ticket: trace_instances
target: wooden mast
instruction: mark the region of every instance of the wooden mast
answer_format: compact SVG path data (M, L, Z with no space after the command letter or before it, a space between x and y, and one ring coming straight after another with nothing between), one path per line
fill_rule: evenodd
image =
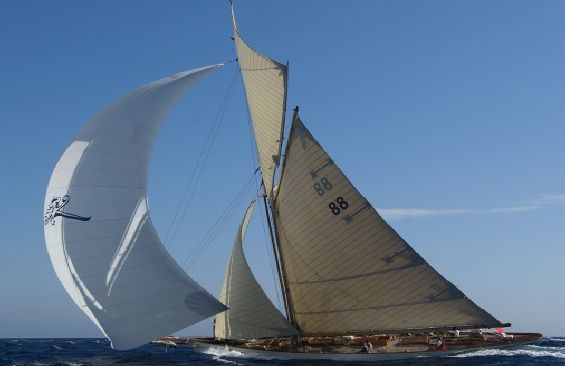
M280 252L280 240L278 232L277 218L272 206L274 202L275 197L272 196L269 204L271 212L271 216L273 221L273 227L272 231L274 235L275 242L273 249L278 260L277 266L280 266L280 280L283 293L283 297L285 300L285 308L287 317L293 326L301 333L300 329L297 324L294 315L294 310L292 306L291 296L289 288L286 285L287 281L284 261ZM292 129L294 125L294 122L298 115L299 108L297 105L293 110L293 114L291 128ZM281 175L279 178L279 188L284 170L285 161L283 161L281 169ZM287 141L284 156L286 156L289 146Z
M269 231L275 263L280 284L286 316L290 319L289 315L289 311L287 295L285 290L284 279L279 258L277 241L275 231L273 228L272 218L271 220L272 215L270 211L272 211L271 205L267 203L267 199L265 193L263 196L263 201L265 209L265 214Z

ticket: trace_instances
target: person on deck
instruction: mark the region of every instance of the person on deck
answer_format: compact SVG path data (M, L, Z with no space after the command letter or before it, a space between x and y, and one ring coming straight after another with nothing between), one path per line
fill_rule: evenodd
M447 348L446 344L443 339L443 337L439 337L437 342L436 345L436 351L443 351L447 350Z

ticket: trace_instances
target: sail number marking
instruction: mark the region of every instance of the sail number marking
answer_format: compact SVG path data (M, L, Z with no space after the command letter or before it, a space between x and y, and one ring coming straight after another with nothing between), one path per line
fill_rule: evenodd
M329 203L328 207L331 211L333 215L339 215L342 211L347 209L349 207L349 203L340 195L336 200ZM323 177L320 181L313 184L313 188L319 196L322 196L333 188L332 184L327 177Z
M333 186L326 176L321 179L321 180L313 185L313 188L319 196L321 196L325 194L325 193L333 188Z
M342 212L340 211L346 210L349 206L348 202L342 197L337 197L336 201L334 202L329 202L328 206L332 213L337 216Z

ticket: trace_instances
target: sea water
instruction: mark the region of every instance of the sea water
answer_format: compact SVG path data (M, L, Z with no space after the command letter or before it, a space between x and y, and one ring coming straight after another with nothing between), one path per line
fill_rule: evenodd
M493 349L475 351L457 355L426 359L425 358L390 362L347 363L332 361L290 361L256 360L246 358L236 352L203 354L195 352L188 346L171 347L163 345L147 345L130 351L118 351L110 349L110 343L105 339L0 339L0 365L64 366L117 365L115 366L142 365L164 366L169 365L251 365L286 365L291 366L306 365L331 366L343 364L388 365L418 365L425 366L438 365L442 366L453 365L465 366L480 365L565 365L565 337L547 337L531 345L521 346L517 348L497 350Z

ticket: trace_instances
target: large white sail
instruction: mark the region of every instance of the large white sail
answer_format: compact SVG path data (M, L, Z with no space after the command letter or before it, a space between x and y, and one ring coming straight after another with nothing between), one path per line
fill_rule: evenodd
M225 339L246 339L274 337L296 335L295 329L272 303L256 280L246 260L243 250L243 240L248 223L251 218L255 202L255 199L247 209L242 222L238 230L231 255L227 266L223 284L219 298L230 309L225 312L218 314L215 321L214 334L216 338Z
M286 104L287 72L288 67L259 53L249 46L240 36L236 26L234 17L234 38L238 60L244 84L247 102L258 151L265 191L270 198L272 190L275 170L279 163Z
M475 304L451 283L444 278L419 255L383 220L372 206L357 190L295 115L286 152L280 187L275 202L275 211L281 256L292 313L297 326L306 335L338 334L384 330L500 325L499 321Z
M170 334L227 309L183 271L162 245L150 218L147 200L147 170L152 148L161 126L172 107L191 85L220 65L215 65L177 74L140 87L119 99L94 116L80 129L60 158L53 172L46 192L44 226L46 244L55 272L70 296L111 341L114 348L125 349L136 347L161 336Z

